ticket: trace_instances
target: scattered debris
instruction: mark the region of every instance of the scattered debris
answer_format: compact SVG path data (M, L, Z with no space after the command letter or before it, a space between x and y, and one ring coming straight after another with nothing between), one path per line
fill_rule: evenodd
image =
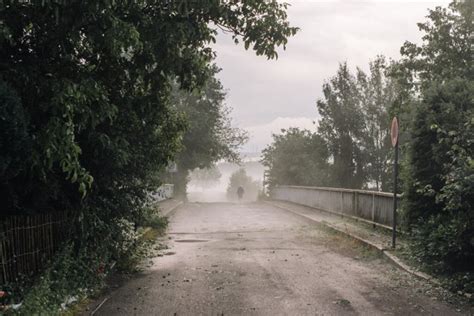
M97 312L110 297L106 297L106 298L102 300L102 302L89 314L92 316ZM119 307L116 308L119 309Z
M77 296L71 296L67 298L66 301L61 304L61 309L64 310L71 304L79 300ZM12 305L12 308L15 309L14 305ZM20 305L21 307L21 303L17 305Z
M349 307L351 304L349 300L345 299L340 299L333 301L333 304L335 304L339 305L343 307Z

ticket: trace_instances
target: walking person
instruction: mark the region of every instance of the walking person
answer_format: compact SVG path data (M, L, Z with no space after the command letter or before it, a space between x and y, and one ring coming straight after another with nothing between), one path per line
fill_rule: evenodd
M241 200L242 200L244 193L244 188L241 186L239 186L237 190L237 194L239 202Z

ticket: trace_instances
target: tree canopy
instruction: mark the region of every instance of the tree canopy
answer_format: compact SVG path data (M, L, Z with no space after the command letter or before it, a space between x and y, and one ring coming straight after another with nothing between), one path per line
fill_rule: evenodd
M178 171L174 176L175 192L185 194L189 171L199 168L203 169L208 168L220 160L227 160L231 162L236 162L240 160L238 150L247 140L247 134L244 130L233 127L229 114L231 110L225 103L225 92L222 85L216 76L220 69L213 65L212 70L212 76L207 80L202 88L191 91L183 90L175 86L172 96L172 103L179 113L183 114L186 121L186 130L182 138L182 147L177 156Z
M273 134L273 142L263 150L262 162L266 169L266 184L268 184L270 190L277 184L326 186L330 184L329 174L328 153L327 145L320 136L307 130L301 130L297 128L291 128L287 130L282 130L282 134Z
M221 85L213 79L216 70L212 63L215 56L212 46L220 29L246 48L270 59L277 58L277 47L284 46L297 29L289 25L286 14L287 5L276 1L173 1L151 0L136 1L108 0L85 1L77 0L46 0L12 1L0 1L0 182L1 214L24 214L56 211L67 212L69 235L58 263L50 265L52 275L75 279L70 283L83 288L100 281L96 270L113 261L131 260L137 244L137 227L147 222L146 216L152 213L151 194L161 183L164 169L172 162L178 160L177 154L183 147L193 155L188 167L207 165L213 160L234 155L235 135L227 125ZM38 313L37 305L46 305L45 310L52 311L70 295L71 287L52 286L46 277L47 296L23 305L25 313ZM173 102L172 87L197 92L207 83L212 101L207 102L201 93L191 95L200 99L188 113ZM198 131L206 139L200 146L211 146L210 151L192 149L192 135L185 134L186 130ZM200 116L201 122L193 121L195 112L200 113L211 111L208 117Z
M472 39L474 32L472 17L474 5L471 0L464 3L453 2L447 9L439 7L430 11L427 21L418 25L424 33L422 46L406 43L401 50L403 57L398 67L407 71L397 73L401 79L412 84L411 91L417 94L417 101L408 105L413 107L415 115L411 124L411 139L408 150L405 192L404 222L413 239L412 249L416 259L438 272L451 273L461 273L460 279L471 280L470 288L462 289L472 293L472 278L468 274L473 272L474 250L473 238L474 230L473 194L474 190L474 168L473 157L474 153L473 134L474 102ZM463 283L469 286L469 281Z
M8 212L37 211L52 209L79 209L93 200L112 210L118 208L125 212L139 208L148 191L157 184L155 173L166 166L180 147L180 139L186 124L170 104L171 82L176 79L182 88L193 88L201 86L213 72L210 64L215 54L210 45L215 41L218 28L231 33L236 42L240 41L260 55L276 59L276 47L285 45L288 37L296 33L297 29L290 26L286 18L286 5L273 1L224 2L220 1L70 1L46 1L3 1L0 7L0 78L3 93L11 102L2 103L2 112L15 113L8 133L2 135L2 143L9 149L1 153L2 161L8 161L8 170L1 170L15 177L2 178L1 188L4 210ZM29 144L25 147L24 160L18 161L12 139Z
M328 186L362 189L367 188L378 190L389 190L392 184L390 171L392 162L390 138L389 139L390 114L398 103L399 83L388 75L393 65L387 62L384 56L378 56L370 62L368 74L358 67L354 74L346 63L340 64L337 74L323 84L323 97L317 101L317 110L321 116L316 133L292 128L282 131L282 135L273 135L273 141L263 152L263 163L267 169L267 183L272 187L277 184Z
M227 198L230 200L237 200L238 196L238 190L240 186L244 189L243 200L249 201L253 201L257 200L260 190L260 182L256 181L250 176L248 176L244 168L239 168L238 170L231 174L227 188Z

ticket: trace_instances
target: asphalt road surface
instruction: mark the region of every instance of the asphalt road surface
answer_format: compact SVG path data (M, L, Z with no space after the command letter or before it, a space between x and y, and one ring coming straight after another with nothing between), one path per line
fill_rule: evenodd
M331 232L323 227L289 212L264 204L189 203L179 209L171 219L167 243L169 248L162 257L154 258L151 267L126 282L112 293L95 315L455 315L463 313L451 305L440 301L438 292L430 286L397 269L375 253L352 241Z

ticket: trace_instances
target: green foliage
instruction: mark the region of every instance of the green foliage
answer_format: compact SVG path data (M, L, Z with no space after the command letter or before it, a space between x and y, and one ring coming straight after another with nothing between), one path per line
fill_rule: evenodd
M247 175L245 169L240 168L231 175L227 189L227 198L230 200L237 200L237 191L239 187L243 187L244 191L243 199L249 201L255 201L259 195L260 189L260 184L256 181L254 181L251 177Z
M115 219L113 223L108 224L96 222L95 233L100 233L101 242L94 238L82 247L78 248L78 242L68 241L48 264L46 269L35 281L27 276L15 283L3 285L2 290L8 291L8 301L3 303L13 304L22 302L21 307L16 313L20 315L35 315L39 314L52 315L58 314L68 306L68 301L77 302L102 289L104 285L104 279L111 271L111 263L116 262L115 268L122 272L128 273L136 271L139 265L144 259L153 255L157 236L163 233L167 225L167 219L160 216L155 208L147 208L136 221L140 227L136 228L136 224L123 219ZM87 217L82 219L83 223L94 224ZM87 234L82 235L86 239Z
M420 100L411 104L416 113L412 126L412 140L409 147L408 169L405 175L406 185L404 223L412 237L412 245L411 249L413 256L430 270L452 276L455 287L468 286L462 290L474 292L472 285L474 261L474 210L473 206L474 192L473 140L474 94L472 56L471 52L473 28L472 20L473 2L467 1L463 3L454 2L447 8L438 8L430 11L427 22L419 24L419 28L425 33L421 47L407 42L402 48L402 59L398 66L404 70L400 78L411 85L411 92L419 94Z
M370 73L366 74L359 68L356 75L352 75L346 62L341 64L336 75L323 85L324 98L317 101L318 111L321 117L317 133L327 145L331 162L329 171L331 184L338 187L361 188L375 185L376 190L388 190L390 182L388 175L391 157L389 134L390 121L389 113L396 99L397 85L387 75L388 65L383 56L379 56L370 63Z
M144 209L144 211L141 218L136 221L136 224L142 227L150 227L156 230L161 233L165 230L168 224L168 220L167 217L162 216L158 215L160 214L156 207L149 207Z
M404 81L418 91L429 88L433 81L441 82L447 79L472 77L474 72L472 49L472 45L474 30L474 25L472 22L472 18L474 10L474 3L471 1L453 1L448 8L437 7L433 10L429 10L428 20L422 23L418 23L418 27L424 34L422 38L423 42L421 46L410 42L406 42L401 49L402 58L400 62L403 69L402 70Z
M101 272L104 267L101 258L82 252L78 254L74 252L72 245L66 245L62 251L57 254L55 258L37 281L33 287L23 288L21 308L15 313L21 315L36 315L40 314L49 315L55 315L65 308L65 304L67 300L72 298L79 300L102 288L105 274Z
M21 105L20 99L16 93L4 82L0 80L0 197L3 207L13 210L17 208L23 187L19 188L19 182L23 182L23 179L18 179L18 176L22 174L28 166L28 152L31 148L32 143L28 130L28 118Z
M356 78L351 74L347 62L340 65L336 75L323 85L323 89L324 99L318 100L317 105L318 111L321 117L319 123L318 132L322 138L328 145L329 152L333 162L331 168L332 183L338 187L361 188L365 182L367 177L366 173L364 169L365 158L359 145L363 140L363 130L364 126L363 113L361 107L361 101L357 85Z
M178 166L178 173L175 177L175 191L179 194L185 194L189 171L199 168L202 169L211 167L213 163L223 159L234 162L239 161L239 155L238 150L242 144L246 142L248 138L246 132L232 126L229 114L231 110L225 104L225 93L221 83L215 76L221 70L214 66L212 68L212 77L210 77L202 89L196 90L190 92L181 90L175 87L173 95L173 103L179 111L183 113L188 123L187 128L182 140L183 147L178 156L177 162Z
M190 175L191 181L193 184L201 187L204 188L212 186L218 184L220 179L223 176L215 164L213 167L201 169L198 168L193 170Z
M282 135L274 136L273 143L264 150L263 162L267 169L267 183L272 187L277 184L284 184L362 188L369 187L378 190L389 190L391 186L391 175L392 153L390 141L390 113L397 100L398 84L387 75L390 66L382 55L370 62L370 72L367 74L359 68L354 76L346 63L341 64L336 75L323 85L324 98L317 101L317 107L321 117L316 135L296 129L284 130Z
M180 88L197 91L216 73L211 64L215 54L210 45L215 41L218 28L229 30L236 41L242 41L259 55L275 58L277 46L284 46L297 29L290 26L286 18L286 5L273 1L248 1L235 3L223 1L82 1L76 0L46 1L1 1L0 9L0 158L2 213L17 214L55 210L72 212L74 221L71 227L72 257L84 254L105 263L132 257L138 246L136 224L141 221L150 204L149 196L160 184L162 171L182 147L191 148L193 135L183 136L186 125L182 112L172 101L172 82L176 81ZM220 158L234 155L233 148L241 134L233 132L226 123L222 87L214 79L209 90L212 101L203 100L204 92L197 93L199 102L188 113L191 119L197 112L203 120L190 123L193 132L201 132L208 136L219 135L219 141L201 144L202 159L198 154L189 156L201 166ZM39 285L39 289L49 289L52 281L65 278L52 274L50 278ZM64 275L73 275L76 268L64 268ZM48 308L42 303L32 301L31 306ZM206 116L209 109L216 110Z
M474 259L474 204L474 165L473 161L474 151L474 85L464 80L459 79L440 84L433 84L432 88L424 90L424 99L417 111L410 154L410 176L407 181L405 222L413 235L413 252L420 261L429 265L431 269L440 272L472 271Z
M273 142L263 150L262 163L266 168L266 184L268 184L270 190L276 185L305 185L328 186L330 182L329 174L328 153L325 143L319 135L314 134L307 130L302 130L295 128L291 128L287 130L282 130L282 134L278 135L273 134Z
M110 207L121 209L120 213L139 207L150 188L156 186L156 171L168 164L179 147L180 135L184 128L183 120L169 104L170 80L176 78L183 89L201 86L213 72L209 64L214 56L209 44L215 41L216 28L228 29L236 40L241 40L259 55L276 58L276 46L285 45L288 37L296 33L297 29L289 26L285 14L286 5L273 1L253 1L236 4L218 1L176 2L149 1L141 2L117 2L101 1L94 3L70 0L58 3L49 1L15 2L2 2L0 8L1 78L18 97L25 115L29 119L27 129L33 141L27 155L30 159L27 166L18 177L30 177L32 185L21 183L23 196L18 197L17 209L36 211L39 199L44 208L80 208L82 203L115 204ZM36 196L37 187L41 184L46 189ZM88 191L88 201L81 201ZM119 192L118 199L110 198Z
M369 63L370 72L366 75L362 70L358 69L357 74L357 84L361 100L361 105L364 125L363 130L363 140L359 145L364 154L365 164L364 169L367 175L367 180L372 183L377 191L382 191L389 192L393 190L392 183L392 172L391 168L393 160L393 152L390 139L390 128L391 118L390 113L396 104L399 88L396 83L388 74L391 65L388 64L383 56L377 56L374 60Z

